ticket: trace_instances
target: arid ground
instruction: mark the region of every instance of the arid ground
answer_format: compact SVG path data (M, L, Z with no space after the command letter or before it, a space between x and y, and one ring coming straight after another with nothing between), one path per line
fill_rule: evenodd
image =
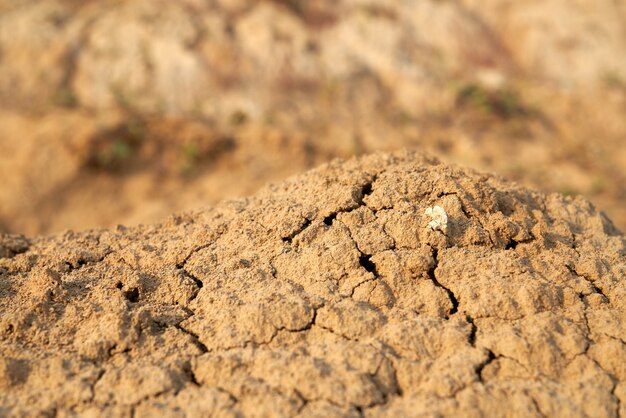
M613 0L554 0L518 2L506 0L256 0L0 0L0 417L611 417L626 417L626 238L626 122L626 2Z
M0 11L0 231L32 234L159 221L174 211L211 205L225 198L250 194L269 181L278 181L332 159L382 150L412 149L429 152L446 161L494 172L529 186L589 198L623 230L626 226L626 3L612 0L519 2L501 1L369 1L127 0L121 1L1 0Z
M387 417L461 416L516 417L618 417L626 414L626 239L585 200L529 191L494 177L448 166L418 154L378 155L326 166L265 189L255 196L173 216L163 223L148 226L65 234L29 240L5 235L0 244L0 416L72 416ZM432 207L446 214L438 219L430 214Z

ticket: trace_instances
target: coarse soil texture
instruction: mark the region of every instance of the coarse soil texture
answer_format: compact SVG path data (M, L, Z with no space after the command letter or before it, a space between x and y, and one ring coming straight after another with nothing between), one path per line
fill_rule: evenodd
M267 416L346 417L409 416L626 417L626 241L603 215L583 199L528 190L493 176L449 166L419 154L376 154L346 162L336 161L279 184L268 186L252 197L224 202L210 209L174 215L161 224L31 238L2 234L0 241L0 416L137 416ZM447 227L433 228L431 213L442 213L437 205L447 214Z
M491 0L177 0L0 0L0 232L33 235L159 222L172 213L191 210L255 192L268 182L277 182L337 158L408 149L432 153L447 162L498 173L529 187L586 197L604 211L622 232L626 227L626 0L554 0L532 1Z

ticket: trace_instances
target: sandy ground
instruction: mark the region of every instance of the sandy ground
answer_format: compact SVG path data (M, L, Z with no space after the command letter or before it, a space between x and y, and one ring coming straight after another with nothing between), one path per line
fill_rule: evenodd
M626 231L626 3L618 1L398 0L260 0L0 0L0 416L105 417L173 416L260 417L496 416L525 417L626 417L626 243L619 230Z
M603 215L582 199L530 191L492 176L449 166L420 155L395 154L334 163L267 188L252 197L233 200L207 210L179 214L160 224L28 239L3 235L0 244L0 411L2 416L299 416L303 417L452 416L501 416L504 404L510 417L617 417L626 414L626 282L626 241Z
M412 149L429 151L443 160L502 174L525 185L589 198L623 230L626 226L626 54L626 5L610 0L575 3L559 0L529 3L501 1L365 1L146 1L2 0L0 10L0 231L34 234L159 221L175 211L209 206L225 198L251 194L269 181L278 181L337 157L348 157L378 150Z

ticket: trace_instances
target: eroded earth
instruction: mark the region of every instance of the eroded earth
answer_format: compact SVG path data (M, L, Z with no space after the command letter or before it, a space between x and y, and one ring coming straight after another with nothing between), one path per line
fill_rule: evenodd
M265 189L251 197L228 201L206 210L177 214L160 224L31 238L15 235L0 236L0 416L300 416L305 417L448 416L594 416L626 416L626 242L609 221L585 200L528 190L493 176L450 166L420 154L403 153L334 162ZM442 206L449 218L445 231L428 227L427 207Z

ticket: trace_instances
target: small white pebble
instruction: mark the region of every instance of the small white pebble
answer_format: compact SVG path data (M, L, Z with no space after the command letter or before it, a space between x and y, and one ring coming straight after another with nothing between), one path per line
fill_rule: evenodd
M439 230L445 234L447 231L447 226L448 218L447 214L444 209L440 206L437 205L431 208L427 208L425 211L425 215L430 217L431 221L428 223L428 227L434 231Z

